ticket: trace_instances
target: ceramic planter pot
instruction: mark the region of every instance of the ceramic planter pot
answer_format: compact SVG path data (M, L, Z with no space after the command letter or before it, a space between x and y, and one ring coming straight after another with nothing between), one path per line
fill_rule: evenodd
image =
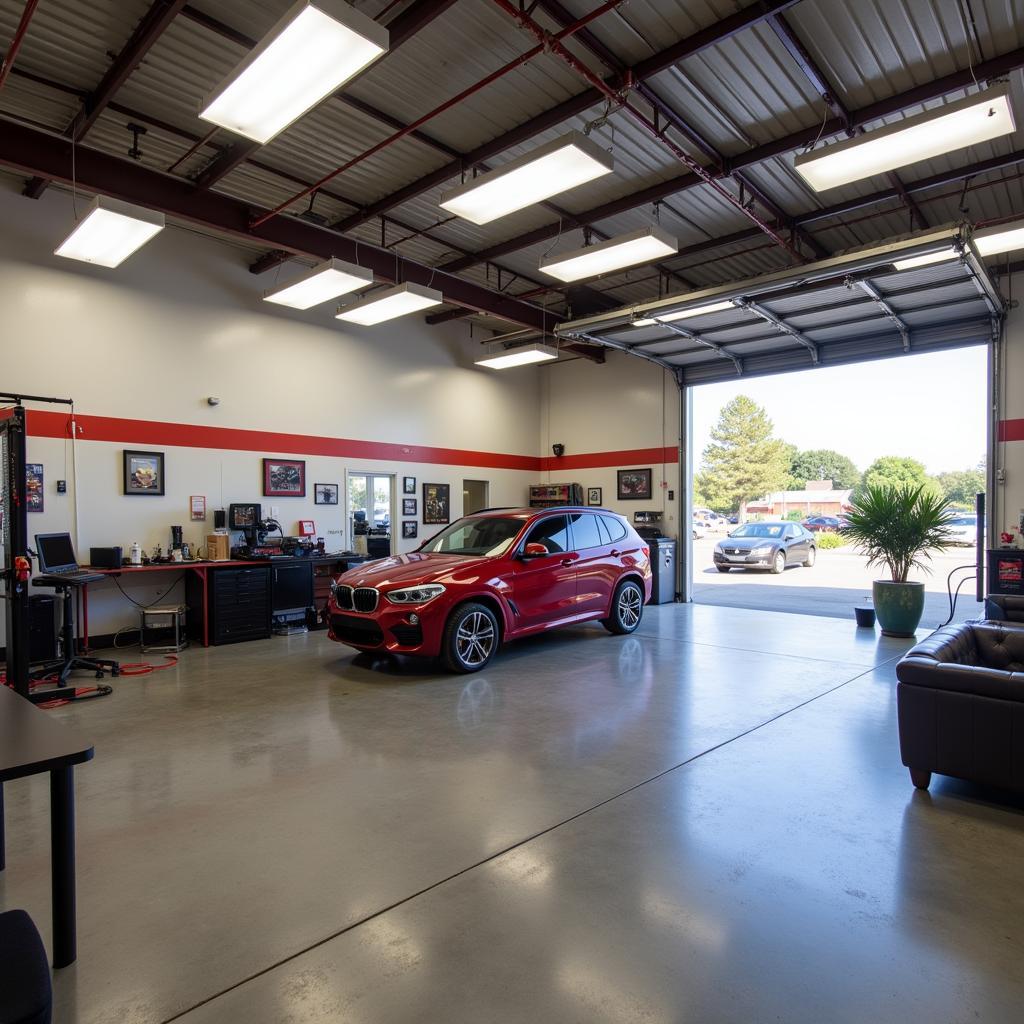
M874 581L872 587L874 608L883 634L887 636L909 638L913 637L923 615L925 596L925 588L922 582L897 583L892 581Z

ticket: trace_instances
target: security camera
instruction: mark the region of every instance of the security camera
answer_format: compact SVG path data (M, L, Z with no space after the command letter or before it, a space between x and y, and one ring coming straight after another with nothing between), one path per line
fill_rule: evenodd
M561 457L565 452L565 445L560 443L556 443L552 445L552 449L554 456Z

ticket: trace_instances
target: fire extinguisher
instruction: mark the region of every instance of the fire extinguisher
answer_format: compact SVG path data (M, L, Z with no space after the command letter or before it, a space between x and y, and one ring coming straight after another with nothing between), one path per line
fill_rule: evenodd
M14 563L14 572L16 584L16 591L20 592L23 585L28 583L31 573L31 563L28 557L22 556L15 556Z

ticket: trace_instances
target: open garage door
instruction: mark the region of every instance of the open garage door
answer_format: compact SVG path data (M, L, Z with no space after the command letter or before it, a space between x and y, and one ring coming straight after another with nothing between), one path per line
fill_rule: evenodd
M987 273L966 225L908 237L783 271L695 292L683 293L558 325L557 336L601 344L657 363L671 370L681 391L680 480L693 481L690 389L698 385L976 345L994 348L1003 320L1004 302ZM682 531L679 590L687 601L692 597L693 542L689 531ZM993 452L997 361L989 354L987 452ZM692 488L688 485L680 523L690 523L693 511ZM994 494L991 478L986 489Z

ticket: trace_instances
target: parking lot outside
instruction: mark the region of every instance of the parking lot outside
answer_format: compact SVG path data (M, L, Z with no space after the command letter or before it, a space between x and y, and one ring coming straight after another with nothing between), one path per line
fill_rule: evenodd
M855 605L870 604L872 580L884 577L884 571L867 566L865 557L850 546L817 552L816 564L810 568L795 565L778 576L768 572L735 570L722 574L713 566L712 555L715 544L727 535L725 527L710 532L693 542L693 600L699 603L774 611L782 611L853 619ZM947 575L958 566L972 566L976 558L973 547L955 547L933 554L930 573L912 571L910 579L924 581L926 590L925 610L921 623L921 629L931 629L946 621L950 612L946 586ZM973 572L965 570L954 576L954 589L959 578L970 577L960 590L953 621L962 621L980 616L983 608L975 599Z

